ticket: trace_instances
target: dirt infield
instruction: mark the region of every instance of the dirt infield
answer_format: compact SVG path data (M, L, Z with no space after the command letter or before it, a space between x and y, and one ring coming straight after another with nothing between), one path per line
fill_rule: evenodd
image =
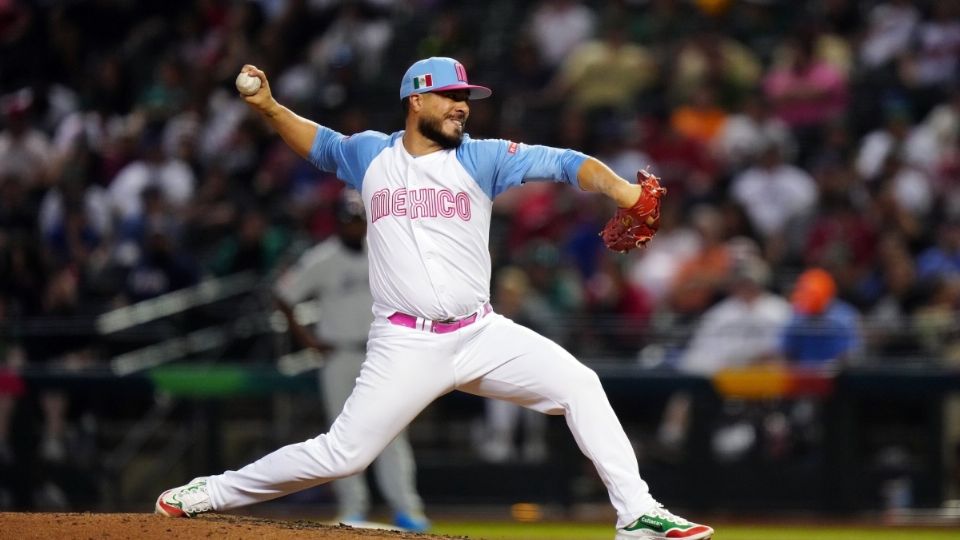
M114 539L182 539L277 540L301 539L366 540L446 540L466 538L350 528L346 526L330 526L308 521L281 521L226 515L205 515L190 519L174 519L143 513L108 514L92 513L0 513L0 540L43 539L71 540Z

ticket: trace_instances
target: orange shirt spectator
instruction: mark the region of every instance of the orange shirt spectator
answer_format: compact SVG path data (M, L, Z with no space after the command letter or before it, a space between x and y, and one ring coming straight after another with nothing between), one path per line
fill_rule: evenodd
M710 87L704 86L696 90L688 104L681 105L675 109L670 119L671 125L675 131L706 146L710 145L713 140L722 130L727 120L727 112L721 108L717 106L714 91Z

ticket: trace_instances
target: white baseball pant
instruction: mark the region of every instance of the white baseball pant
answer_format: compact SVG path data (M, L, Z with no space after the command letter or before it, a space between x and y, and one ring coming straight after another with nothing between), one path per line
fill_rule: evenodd
M548 414L563 415L580 449L595 465L618 515L617 527L624 527L655 504L644 481L639 476L637 461L630 443L606 397L597 375L556 343L495 313L481 315L478 321L455 332L443 334L397 326L379 317L371 327L367 357L356 385L343 410L328 432L312 439L281 448L241 469L209 477L207 484L213 510L225 510L267 500L357 473L365 469L389 442L436 398L453 390L504 400Z
M404 429L382 451L373 463L374 475L381 493L393 511L414 515L423 513L423 503L415 488L416 467L412 449ZM360 374L364 356L362 351L340 350L331 354L321 373L321 386L325 411L331 420L337 417L347 401ZM361 474L335 480L331 486L336 495L339 517L364 516L369 510L370 500L365 478Z

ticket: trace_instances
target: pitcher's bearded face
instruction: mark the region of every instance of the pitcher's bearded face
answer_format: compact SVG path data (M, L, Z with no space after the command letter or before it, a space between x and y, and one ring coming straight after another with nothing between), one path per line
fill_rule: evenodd
M462 141L466 121L469 115L469 107L467 103L469 92L461 90L446 92L439 92L423 94L424 105L418 120L418 129L426 137L435 142L443 148L449 149L458 147Z

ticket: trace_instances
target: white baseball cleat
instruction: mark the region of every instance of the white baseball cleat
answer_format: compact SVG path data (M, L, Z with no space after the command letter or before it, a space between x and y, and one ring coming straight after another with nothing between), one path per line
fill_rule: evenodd
M168 517L192 517L198 514L211 511L212 507L207 489L207 477L197 477L187 484L167 490L160 494L155 505L155 513Z
M710 527L694 523L673 514L664 508L658 503L654 508L648 511L632 523L623 528L617 530L616 540L646 539L651 540L709 540L715 531Z

